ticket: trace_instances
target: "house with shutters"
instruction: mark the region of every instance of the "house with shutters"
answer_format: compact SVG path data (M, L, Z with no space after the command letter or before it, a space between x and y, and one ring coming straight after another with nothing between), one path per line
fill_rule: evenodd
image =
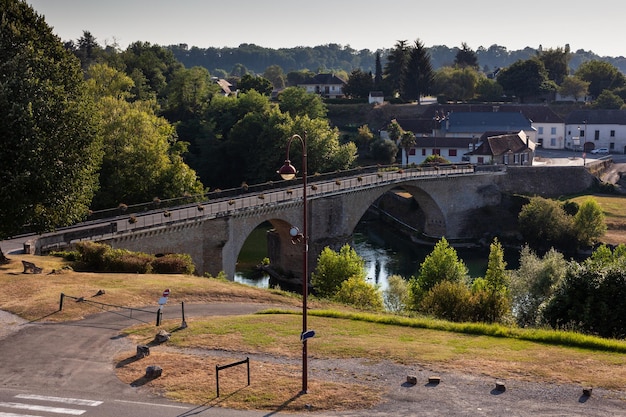
M470 163L477 164L493 164L516 165L531 165L534 157L535 143L530 140L525 131L520 131L516 134L503 134L493 135L487 132L481 139L481 144L474 150L467 153L466 156Z
M583 150L589 152L597 148L607 148L612 153L626 153L626 110L599 110L576 110L567 115L565 122L565 126L566 148L576 150Z
M342 79L331 73L322 73L316 75L312 78L298 85L298 87L304 87L308 93L312 93L320 95L324 98L344 98L343 88L346 84Z

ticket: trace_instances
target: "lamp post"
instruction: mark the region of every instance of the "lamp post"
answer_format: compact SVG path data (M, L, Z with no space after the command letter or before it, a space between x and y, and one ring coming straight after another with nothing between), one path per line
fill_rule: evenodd
M290 229L290 233L293 243L302 242L303 246L303 255L302 266L303 270L302 283L302 332L301 336L302 346L302 389L301 393L306 393L308 382L307 355L307 339L313 333L307 331L307 305L308 283L308 240L307 225L308 221L307 208L307 156L306 131L303 137L299 135L295 134L290 138L288 142L285 162L278 172L284 180L290 180L296 177L297 171L289 159L289 153L291 144L294 139L299 140L302 146L302 164L303 186L303 224L301 233L295 226Z
M587 135L586 128L587 122L585 119L584 124L584 133L583 152L583 165L585 168L586 164L586 149Z

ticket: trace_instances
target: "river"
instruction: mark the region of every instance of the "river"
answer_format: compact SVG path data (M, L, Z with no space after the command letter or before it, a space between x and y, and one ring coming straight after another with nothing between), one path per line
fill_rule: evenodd
M407 279L419 272L420 265L433 248L429 245L417 244L388 225L380 222L361 222L355 230L352 245L359 256L363 258L365 262L366 275L369 282L378 285L383 291L387 286L387 278L391 275L399 275ZM251 235L242 249L235 276L235 281L249 285L264 288L274 287L279 285L284 289L284 285L266 275L260 274L255 270L254 265L258 264L267 253L267 246L265 242L265 233L272 226L262 225ZM459 258L463 260L468 268L470 277L482 277L486 271L489 248L456 248ZM509 268L516 267L518 254L505 249L505 259L508 263Z

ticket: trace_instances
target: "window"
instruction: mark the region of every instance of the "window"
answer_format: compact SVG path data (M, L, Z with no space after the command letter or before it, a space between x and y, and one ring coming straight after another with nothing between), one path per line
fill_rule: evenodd
M594 133L594 140L597 141L598 141L600 137L600 133L599 130L595 130Z
M556 138L551 138L550 141L550 145L551 147L555 147L556 145Z
M477 159L477 160L479 164L483 164L484 162L484 157L480 156Z
M435 155L441 155L441 150L437 148L433 148L435 149L432 149L432 154Z
M585 137L585 132L584 130L580 130L579 132L579 136L581 137Z
M611 130L610 133L610 137L615 137L615 130Z
M414 148L410 148L409 153L410 156L412 156L416 155L416 149Z
M551 134L554 135L558 132L555 131L557 130L556 127L551 127Z
M452 157L456 157L457 155L457 149L449 149L448 152L448 156Z
M543 134L543 127L538 127L538 134Z
M422 148L421 152L422 156L426 156L426 149L424 148Z

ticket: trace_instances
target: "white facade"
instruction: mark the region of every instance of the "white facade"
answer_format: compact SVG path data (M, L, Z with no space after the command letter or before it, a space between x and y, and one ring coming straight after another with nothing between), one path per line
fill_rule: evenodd
M538 145L546 149L564 149L566 146L565 123L534 123L533 121L532 125L536 130L536 140L530 139Z
M590 151L597 148L608 148L610 153L626 153L626 125L614 124L589 124L569 124L565 125L566 137L566 143L565 147L569 149ZM578 142L575 138L579 138Z

